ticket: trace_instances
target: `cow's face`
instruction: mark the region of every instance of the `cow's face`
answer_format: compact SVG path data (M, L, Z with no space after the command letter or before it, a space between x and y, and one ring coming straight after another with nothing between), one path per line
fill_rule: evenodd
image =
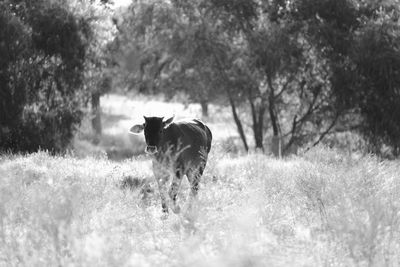
M164 121L164 117L145 117L144 115L145 123L143 124L134 125L130 130L130 133L137 134L144 130L145 139L146 143L146 147L145 152L149 154L153 154L157 153L160 148L161 143L163 139L164 128L171 123L174 117L172 117Z

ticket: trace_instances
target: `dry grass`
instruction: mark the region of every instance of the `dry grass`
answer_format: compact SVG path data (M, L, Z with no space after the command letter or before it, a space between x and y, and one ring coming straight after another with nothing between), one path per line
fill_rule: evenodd
M189 193L188 183L184 180L178 198L184 205L180 215L171 214L167 220L161 220L161 206L151 169L150 159L145 156L139 156L117 162L109 160L109 149L114 148L119 157L121 148L127 149L125 157L133 155L136 150L143 149L143 139L127 136L127 130L142 114L155 108L139 99L134 101L118 96L103 97L104 135L99 146L90 145L90 131L84 125L75 143L75 150L71 155L54 157L43 152L27 155L0 155L0 266L261 266L400 266L400 165L398 161L380 161L373 157L353 158L337 151L319 147L302 156L279 160L257 154L234 156L226 152L236 149L233 125L227 124L229 112L222 110L207 121L216 136L197 200L190 210L186 199ZM166 105L153 101L160 110L185 116L195 116L199 110L196 106L185 107L176 103Z
M198 200L192 210L185 209L180 215L172 215L166 220L161 219L161 209L157 191L150 191L144 199L140 181L146 179L154 186L149 159L139 158L116 163L101 157L81 159L70 157L53 157L43 152L25 156L2 156L0 160L0 266L7 266L202 266L399 266L400 168L398 162L381 162L373 157L352 159L335 151L318 148L301 157L284 160L277 160L260 155L252 155L241 157L231 157L219 152L217 147L210 156L210 161L202 181ZM184 202L188 194L188 184L184 181L178 200ZM128 189L121 189L121 183L128 178L136 182Z

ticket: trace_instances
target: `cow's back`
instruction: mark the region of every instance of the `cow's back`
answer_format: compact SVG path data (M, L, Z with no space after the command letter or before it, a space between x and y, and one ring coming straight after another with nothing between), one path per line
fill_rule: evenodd
M186 161L192 161L196 162L200 159L206 157L211 148L211 144L212 138L211 132L207 126L199 120L195 119L194 120L180 121L172 123L165 129L165 137L164 142L170 146L172 146L177 150L180 156L178 157Z

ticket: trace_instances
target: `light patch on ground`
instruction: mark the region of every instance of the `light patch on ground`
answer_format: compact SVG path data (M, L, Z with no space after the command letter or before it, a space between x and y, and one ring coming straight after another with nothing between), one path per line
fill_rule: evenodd
M228 108L210 105L209 110L209 117L202 118L200 105L196 104L192 104L184 105L180 103L174 102L165 103L160 99L141 96L137 96L133 99L124 95L111 94L101 97L101 112L102 136L97 136L93 131L89 117L83 122L74 140L72 147L73 154L80 157L106 155L109 159L116 160L123 160L137 155L144 154L145 145L143 134L133 135L129 133L129 129L136 124L140 124L144 122L143 115L148 116L157 116L166 118L175 115L175 121L191 118L197 118L203 120L211 130L213 134L213 146L222 144L221 148L226 151L237 152L237 147L242 145L240 140L237 134L236 127L233 122Z
M230 116L229 110L224 110L228 108L223 108L211 105L209 109L210 118L202 118L201 113L201 109L199 104L190 104L186 106L177 102L171 102L167 103L160 100L144 100L140 98L137 100L131 99L125 96L113 94L102 96L101 103L102 112L106 114L125 117L124 119L116 120L114 124L104 129L104 132L108 134L114 135L127 132L133 124L143 123L143 116L155 116L168 118L175 115L175 119L179 120L187 118L199 118L204 120L211 129L215 140L223 140L230 137L238 137L237 132L234 124Z
M117 7L125 7L131 4L132 2L132 0L111 0L114 2L114 6Z

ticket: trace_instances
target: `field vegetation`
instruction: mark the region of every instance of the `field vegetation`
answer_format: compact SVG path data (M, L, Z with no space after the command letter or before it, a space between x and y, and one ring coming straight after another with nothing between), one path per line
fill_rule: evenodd
M399 162L380 161L372 156L357 158L323 147L316 148L301 156L280 161L257 153L245 156L230 156L222 152L218 147L214 147L201 186L198 199L191 210L185 201L189 193L188 182L183 183L179 197L185 207L180 215L171 214L166 220L162 220L160 202L151 171L149 159L141 156L120 162L111 161L104 157L89 157L80 159L70 156L51 156L45 152L23 155L3 155L0 160L0 266L395 266L399 264L400 169Z
M400 262L398 251L400 244L400 165L398 161L383 161L373 156L346 153L320 146L299 155L277 160L264 154L253 153L239 155L226 145L227 134L236 133L233 125L223 123L223 111L220 119L210 120L209 125L216 136L197 200L190 210L188 201L189 185L185 179L178 197L184 209L179 215L172 214L166 219L162 219L161 206L149 158L140 153L139 148L143 149L143 140L139 137L130 137L126 131L133 122L141 119L139 111L151 110L155 112L179 112L180 116L197 116L201 111L199 106L191 105L186 109L180 104L169 104L154 100L153 106L143 99L133 100L117 95L110 95L102 98L104 134L99 146L93 146L89 141L90 133L84 124L75 142L76 148L63 156L55 156L43 151L31 154L3 154L0 159L0 266L397 266ZM124 159L123 146L137 152L136 156ZM112 146L117 156L115 162L109 159Z

